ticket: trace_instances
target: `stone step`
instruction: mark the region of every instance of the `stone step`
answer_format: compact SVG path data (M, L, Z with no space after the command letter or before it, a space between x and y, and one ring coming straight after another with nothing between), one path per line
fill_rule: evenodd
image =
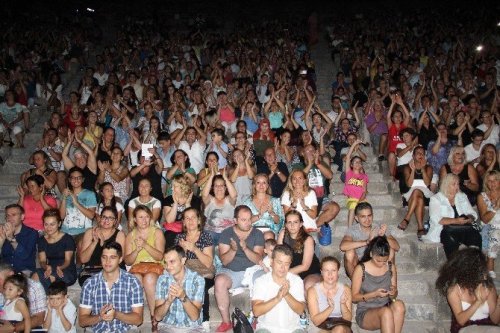
M3 197L13 197L17 195L17 190L16 186L12 185L7 185L1 184L0 187L0 196Z
M388 188L388 184L385 182L369 182L368 185L368 191L369 195L380 195L387 194L389 193ZM344 186L344 183L340 182L332 181L330 187L337 195L333 198L336 200L337 198L335 197L342 195L343 190Z
M19 174L7 173L0 171L0 184L2 184L4 186L10 186L14 185L14 187L18 185L20 181L20 176Z
M373 219L376 221L383 221L388 224L392 225L396 219L398 215L398 209L393 206L385 206L379 205L381 206L373 206ZM340 211L335 220L338 223L347 225L348 209L344 206L343 208L342 205Z
M11 174L18 174L20 175L25 171L33 167L32 165L28 163L29 158L29 154L26 158L25 156L25 162L14 162L10 159L8 160L2 168L2 172L8 173Z
M393 205L393 198L392 194L371 194L370 191L366 197L366 201L370 202L373 206L389 206ZM340 194L336 194L333 198L336 203L341 207L345 207L348 199L346 195Z
M3 214L4 209L7 205L14 204L18 202L19 196L17 195L13 196L1 196L0 199L0 208L1 208L0 212L2 212ZM0 215L3 216L3 215L4 214Z
M369 185L372 182L388 182L388 177L385 175L377 171L378 172L368 172L366 173L368 177L369 181ZM336 178L335 174L333 178L331 181L332 182L343 183L340 179L340 172L337 172L338 176Z

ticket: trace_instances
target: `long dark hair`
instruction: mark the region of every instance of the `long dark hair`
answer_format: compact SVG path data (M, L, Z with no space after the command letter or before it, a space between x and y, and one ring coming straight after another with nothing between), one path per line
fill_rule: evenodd
M377 236L370 241L366 248L362 258L361 257L360 263L366 262L372 259L372 257L376 255L382 257L389 256L390 252L390 247L388 242L386 236Z
M110 185L114 189L113 185L109 182L103 182L99 187L99 198L98 202L100 206L101 203L103 206L106 206L104 197L102 193L104 187ZM116 211L117 208L116 204L117 202L116 197L114 194L110 202L109 206L113 207Z
M302 225L295 240L293 248L292 248L295 253L301 253L303 252L305 240L309 237L308 233L305 230L304 226ZM285 222L287 217L291 215L295 215L299 217L300 222L303 224L303 220L302 216L300 212L296 210L291 210L286 213L285 218ZM285 225L284 239L288 238L287 237L287 236L291 238L287 229Z
M29 308L28 286L28 281L26 277L21 273L18 273L13 275L6 278L4 282L4 286L7 283L11 283L22 290L22 292L20 296L24 299L27 306Z
M493 287L494 285L491 277L489 277L486 263L487 263L486 257L479 248L466 248L465 249L459 250L452 254L448 261L441 266L438 277L435 284L436 289L446 298L449 288L457 284L462 288L467 289L470 293L474 293L475 289L480 283L484 283L488 287Z

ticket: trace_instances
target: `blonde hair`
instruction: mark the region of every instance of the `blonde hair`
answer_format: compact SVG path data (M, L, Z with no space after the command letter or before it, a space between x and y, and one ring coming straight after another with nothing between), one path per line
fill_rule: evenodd
M487 180L488 177L493 176L496 178L496 181L500 181L500 171L496 170L491 170L487 172L486 172L483 178L483 192L490 192L491 190L488 185Z
M256 190L257 178L264 178L266 181L268 185L268 188L266 192L267 194L271 195L271 189L270 185L269 176L268 175L263 173L259 173L253 177L252 184L252 196L255 196L256 194Z
M172 190L174 184L178 184L180 187L181 192L183 196L187 198L192 192L193 192L191 183L187 177L183 174L179 174L179 175L174 176L172 182Z
M451 148L447 159L447 163L451 166L455 165L453 161L454 154L458 152L463 152L464 154L464 164L466 164L467 157L466 154L464 147L460 146L455 146Z
M447 198L449 194L449 188L452 182L457 181L455 182L459 183L459 177L456 175L451 173L447 173L441 181L439 191L445 195Z
M294 193L295 189L293 188L292 179L294 174L297 173L301 173L305 180L304 185L302 191L305 193L309 193L310 189L309 185L308 184L308 178L306 173L301 169L296 169L291 172L288 178L288 179L284 192L287 191L289 192L290 196Z

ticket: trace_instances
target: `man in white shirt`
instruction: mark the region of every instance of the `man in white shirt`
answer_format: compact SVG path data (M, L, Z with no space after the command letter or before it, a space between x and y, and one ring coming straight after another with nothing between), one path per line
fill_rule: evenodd
M482 149L485 144L484 139L484 132L477 128L472 131L471 136L472 142L464 147L466 154L466 163L473 163L474 167L479 163L480 155Z
M203 130L195 125L194 127L185 126L179 134L175 137L174 142L178 149L182 149L188 155L190 160L191 166L197 174L204 168L204 153L206 146L206 135ZM197 138L197 133L199 137Z
M484 132L484 140L483 144L491 143L496 146L499 141L499 136L500 130L499 125L495 124L494 121L493 116L490 111L482 111L481 116L482 124L476 127Z
M304 312L305 308L304 288L302 279L297 275L290 273L289 269L292 262L292 249L287 245L280 244L276 246L273 251L271 265L272 271L258 278L254 284L254 294L252 300L252 310L254 315L259 318L256 328L256 333L301 333L306 331L300 326L300 315Z

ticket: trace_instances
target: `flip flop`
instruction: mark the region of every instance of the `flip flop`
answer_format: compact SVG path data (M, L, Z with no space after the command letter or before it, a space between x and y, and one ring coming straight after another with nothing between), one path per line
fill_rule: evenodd
M403 231L405 231L409 224L409 221L407 219L403 219L400 224L398 224L397 228ZM403 228L402 224L404 222L406 222Z

